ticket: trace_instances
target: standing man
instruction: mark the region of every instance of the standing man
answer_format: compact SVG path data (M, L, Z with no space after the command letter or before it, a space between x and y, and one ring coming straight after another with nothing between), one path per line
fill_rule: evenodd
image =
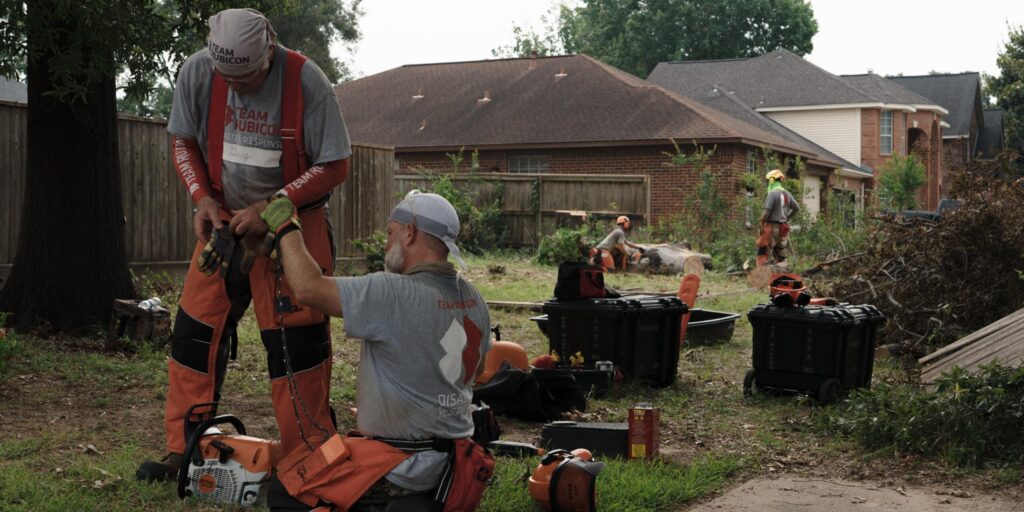
M782 182L786 176L779 170L775 169L766 174L767 186L766 202L760 219L761 233L756 242L757 250L757 266L762 266L769 263L769 253L771 254L774 264L782 266L788 265L785 261L787 256L789 226L788 220L800 210L800 206L791 193L784 188Z
M600 265L603 260L603 253L609 253L612 263L612 268L615 268L615 263L621 260L622 269L626 268L626 262L632 254L627 247L637 250L642 254L645 248L631 242L626 238L631 229L631 222L629 218L623 215L616 218L616 228L601 242L597 245L597 253L595 257L595 263Z
M424 495L437 488L447 467L451 441L469 438L474 430L472 415L472 383L483 368L484 357L490 346L489 314L484 299L474 286L459 276L448 255L465 268L455 241L460 229L459 217L451 204L440 195L413 191L392 210L387 224L386 271L359 277L324 277L303 242L307 225L295 217L293 204L286 198L275 199L261 216L276 236L285 272L299 301L333 316L343 317L347 337L362 340L357 385L357 427L364 438L334 439L312 457L301 448L285 458L277 470L283 486L274 483L268 503L272 510L306 510L322 500L342 510L378 510L397 498L431 501L435 494ZM322 460L320 452L339 452L328 444L343 443L350 457L314 471L304 460Z
M137 479L151 481L173 480L181 466L186 443L184 426L191 405L219 400L229 353L239 320L252 301L267 354L274 407L283 451L315 443L334 434L328 391L331 359L329 319L319 310L296 300L287 281L275 273L277 266L269 257L256 255L267 229L259 217L273 195L288 197L299 209L298 215L306 230L305 243L319 273L332 274L334 259L331 236L323 207L330 193L347 175L351 147L335 94L322 71L310 60L277 44L274 30L263 14L251 9L228 9L210 17L207 47L192 55L179 69L169 127L175 166L195 205L193 228L198 240L186 280L172 335L164 425L167 454L162 461L147 461L138 468ZM283 336L287 339L296 392L290 392L284 369Z

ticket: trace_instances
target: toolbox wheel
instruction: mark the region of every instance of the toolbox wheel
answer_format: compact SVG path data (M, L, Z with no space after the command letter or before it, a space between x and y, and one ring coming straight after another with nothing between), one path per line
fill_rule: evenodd
M818 400L823 406L837 402L842 392L842 384L836 379L832 378L824 381L820 386L818 394Z
M752 368L746 372L743 383L743 395L747 397L751 396L756 390L756 384L755 380L756 374L756 370Z

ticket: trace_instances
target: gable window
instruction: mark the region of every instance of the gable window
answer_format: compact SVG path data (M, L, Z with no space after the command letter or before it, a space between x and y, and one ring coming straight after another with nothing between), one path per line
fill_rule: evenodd
M893 145L893 118L891 110L881 110L880 127L880 153L883 154L888 155L892 153Z
M548 155L521 155L519 156L511 156L509 159L509 173L547 173L549 170Z

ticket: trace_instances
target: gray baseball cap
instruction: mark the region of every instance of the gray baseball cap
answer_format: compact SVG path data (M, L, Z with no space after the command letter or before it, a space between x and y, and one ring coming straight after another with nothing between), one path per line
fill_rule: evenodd
M450 254L464 270L467 267L455 242L460 230L460 223L458 215L454 208L443 196L432 193L423 193L418 190L411 190L401 202L392 209L389 220L404 224L413 224L418 229L443 241L449 250Z
M258 69L272 44L276 34L273 30L268 19L261 13L253 9L226 9L212 16L209 20L208 50L217 69L227 74L235 76L248 74Z

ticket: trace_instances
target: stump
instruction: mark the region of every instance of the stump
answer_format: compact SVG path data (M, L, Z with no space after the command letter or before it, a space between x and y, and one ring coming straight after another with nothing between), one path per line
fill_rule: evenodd
M122 339L126 338L136 342L148 342L157 347L163 346L169 339L171 331L171 324L169 311L161 306L150 310L145 310L138 307L138 301L133 300L115 299L110 322L107 332L105 342L107 350L115 350L123 348Z

